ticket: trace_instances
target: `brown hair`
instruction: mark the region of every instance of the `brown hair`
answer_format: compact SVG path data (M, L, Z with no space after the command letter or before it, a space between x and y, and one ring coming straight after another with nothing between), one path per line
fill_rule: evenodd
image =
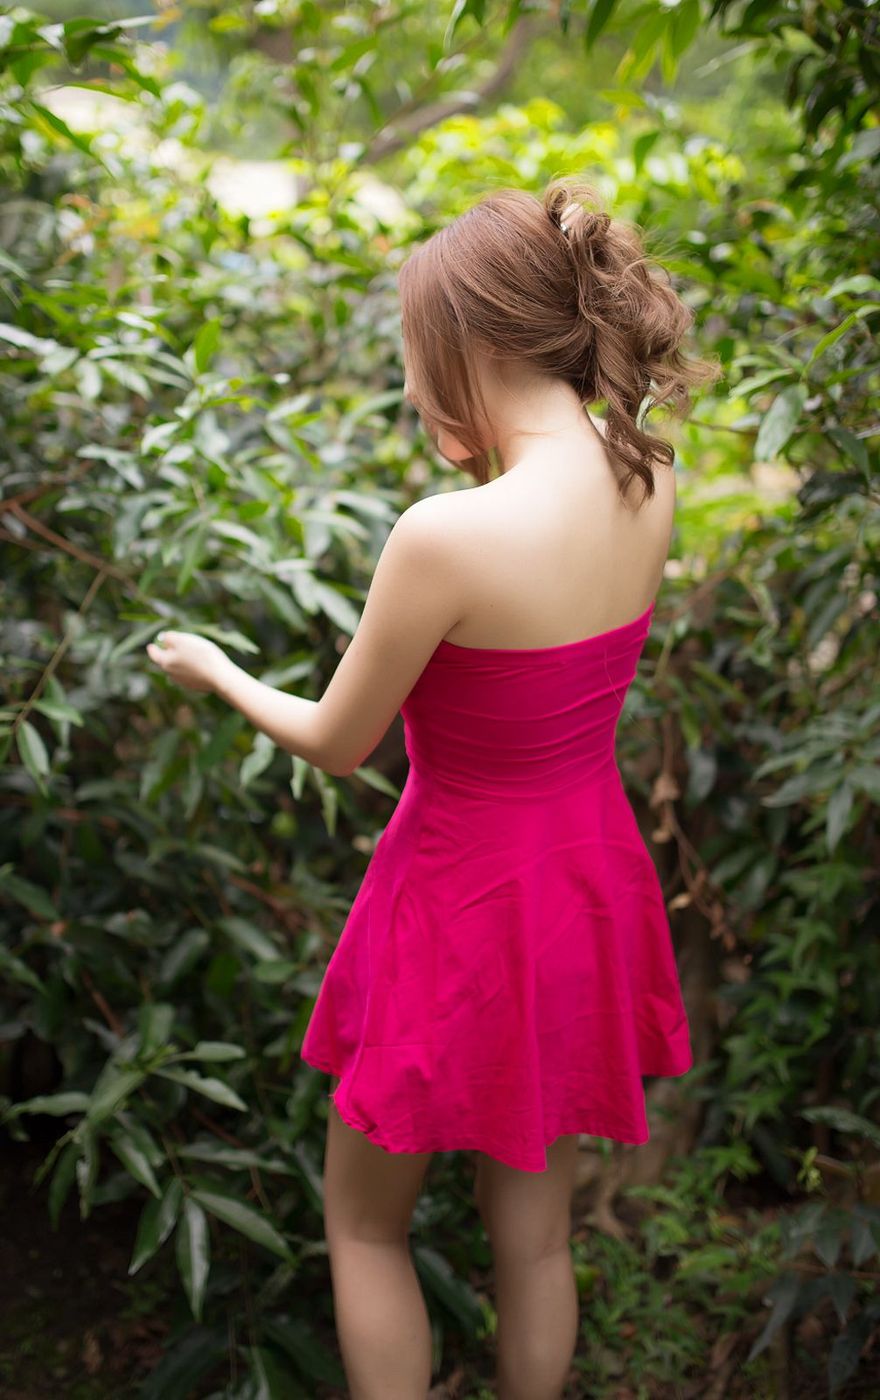
M512 187L491 192L416 249L401 266L398 281L409 393L430 431L445 430L469 448L472 455L458 464L483 484L490 479L491 460L477 424L488 421L472 354L530 365L538 372L562 379L574 388L583 404L605 401L605 440L611 461L624 467L617 484L623 494L634 475L642 479L645 500L654 495L654 463L674 463L674 446L644 431L638 413L666 403L680 419L689 414L690 387L719 378L721 370L715 362L685 356L680 348L694 315L676 293L665 270L646 253L637 228L602 211L599 193L581 178L554 178L540 197Z

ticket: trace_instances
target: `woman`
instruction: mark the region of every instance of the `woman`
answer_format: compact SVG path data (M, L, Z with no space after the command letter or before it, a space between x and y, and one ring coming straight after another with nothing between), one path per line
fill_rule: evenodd
M682 1075L693 1061L659 880L622 787L614 753L615 726L648 631L674 524L673 447L643 430L639 411L661 403L684 415L692 386L716 377L715 367L680 353L692 317L631 227L601 211L591 186L561 177L537 197L514 189L491 193L412 253L399 272L407 392L443 456L473 476L478 488L430 496L404 511L385 541L356 632L318 702L282 693L247 675L208 640L171 631L146 650L167 675L193 689L214 690L287 751L341 777L363 764L401 710L411 766L400 801L378 844L330 962L303 1042L301 1058L333 1075L325 1161L325 1219L340 1347L354 1400L423 1400L431 1380L430 1324L407 1245L411 1214L434 1150L476 1151L475 1197L495 1256L499 1400L552 1400L564 1391L577 1338L579 1310L568 1237L578 1137L582 1132L634 1143L648 1140L642 1075ZM585 409L599 400L607 406L601 434Z

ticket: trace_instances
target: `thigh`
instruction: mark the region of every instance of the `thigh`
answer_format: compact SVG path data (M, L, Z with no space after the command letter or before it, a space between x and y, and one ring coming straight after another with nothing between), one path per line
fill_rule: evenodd
M533 1259L558 1248L569 1240L571 1232L571 1215L579 1138L577 1134L561 1136L547 1147L547 1169L542 1172L527 1172L513 1168L483 1153L478 1153L475 1183L475 1197L486 1231L494 1250Z
M398 1242L407 1240L413 1210L419 1195L432 1153L392 1153L374 1143L343 1120L331 1099L329 1103L324 1168L324 1218L327 1237L353 1238L374 1242ZM331 1094L339 1082L335 1077L331 1081Z

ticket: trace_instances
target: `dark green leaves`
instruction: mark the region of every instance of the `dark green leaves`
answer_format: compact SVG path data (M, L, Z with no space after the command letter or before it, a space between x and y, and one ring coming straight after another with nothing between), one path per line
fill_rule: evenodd
M601 33L606 27L617 5L617 0L593 0L585 34L585 45L587 49L591 48Z
M148 1200L140 1217L134 1249L128 1270L129 1276L138 1271L147 1260L151 1258L172 1232L177 1221L183 1196L180 1179L173 1177L159 1200Z
M207 1219L201 1207L191 1195L184 1199L176 1234L176 1257L179 1271L193 1315L197 1320L201 1320L205 1291L210 1265L210 1243Z
M277 1255L293 1266L296 1260L282 1235L264 1214L245 1203L232 1197L205 1190L198 1189L193 1192L193 1199L219 1219L264 1248Z
M47 780L50 769L49 756L44 742L39 732L30 721L24 720L19 725L17 731L18 750L22 762L42 792L47 792Z

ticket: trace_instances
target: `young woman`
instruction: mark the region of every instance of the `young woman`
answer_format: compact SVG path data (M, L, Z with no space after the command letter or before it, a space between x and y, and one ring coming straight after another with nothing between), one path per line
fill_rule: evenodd
M590 185L560 177L538 197L519 190L495 191L419 246L399 271L406 390L442 456L471 474L478 487L427 497L403 512L384 543L357 630L319 701L284 694L247 675L206 638L168 631L146 650L169 677L195 690L214 690L283 748L336 775L348 775L367 758L401 710L410 766L399 804L381 836L327 969L303 1043L302 1059L332 1075L325 1162L325 1220L339 1341L353 1400L424 1400L431 1381L430 1324L407 1244L411 1217L433 1151L464 1149L477 1153L475 1199L494 1251L499 1400L556 1400L564 1391L577 1339L578 1305L569 1244L576 1153L581 1132L636 1144L648 1139L642 1075L683 1075L693 1060L660 882L622 786L614 749L616 724L649 629L673 529L675 490L672 445L646 432L639 413L662 403L683 417L693 385L717 377L715 367L680 351L692 318L633 227L602 212ZM606 404L601 433L586 408Z

